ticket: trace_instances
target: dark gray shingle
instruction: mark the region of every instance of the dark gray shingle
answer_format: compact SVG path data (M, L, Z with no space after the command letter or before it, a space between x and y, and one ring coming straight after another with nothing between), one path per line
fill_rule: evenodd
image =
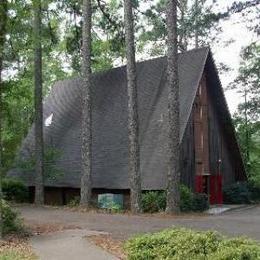
M127 115L126 71L124 66L94 75L93 82L93 187L98 188L123 189L128 188L127 164L128 146ZM142 185L143 189L165 189L167 166L166 160L167 140L167 96L166 75L166 58L159 58L137 63L137 72L140 128L141 163ZM46 180L46 186L80 187L80 180L81 156L80 152L81 106L81 88L82 84L80 79L74 79L57 82L44 102L44 120L53 112L53 123L48 127L44 127L45 144L51 144L62 152L62 156L56 163L57 167L62 169L64 174L56 180ZM194 98L205 64L209 51L208 47L179 54L180 100L180 111L181 139L182 137L191 111ZM20 157L26 158L33 149L33 126L21 147ZM9 175L22 177L29 186L34 184L34 173L20 173L18 169L13 169Z

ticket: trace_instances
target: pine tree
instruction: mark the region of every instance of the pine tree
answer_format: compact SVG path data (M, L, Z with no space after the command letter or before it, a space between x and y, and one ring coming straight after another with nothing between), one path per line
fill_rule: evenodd
M3 0L0 6L0 240L2 237L2 173L2 145L2 119L3 117L2 112L3 108L2 107L2 91L3 93L2 84L2 78L3 62L3 58L5 39L6 34L7 16L7 0Z
M91 28L92 24L91 21L92 15L92 11L91 0L83 0L82 10L83 16L83 34L82 38L83 42L82 49L82 65L83 87L82 96L83 100L82 107L82 166L81 189L81 197L80 204L87 208L90 206L91 194L91 185L92 163L92 128L91 105Z
M167 7L167 32L168 36L167 43L167 58L168 62L167 69L168 98L168 115L169 119L168 134L168 152L169 154L167 184L167 207L166 209L167 213L179 213L179 204L180 196L179 192L180 178L180 165L179 167L180 159L180 144L179 140L180 136L179 131L180 131L179 116L179 93L178 70L178 56L177 52L178 47L177 42L177 0L168 0Z
M141 187L140 164L140 156L138 136L139 131L138 118L137 90L136 69L135 53L134 34L134 26L132 4L131 0L124 0L124 17L126 36L126 42L127 64L127 82L128 104L128 121L129 143L129 177L130 181L131 201L131 210L133 213L137 213L141 211Z
M43 130L43 116L42 93L42 56L41 33L41 0L33 0L34 22L34 84L35 90L34 94L35 104L35 155L36 161L35 170L36 174L35 185L35 203L39 205L44 204L44 185L43 181L44 171L43 159L44 155Z
M198 32L198 18L199 12L198 8L199 8L198 4L198 0L195 0L195 30L194 28L195 32L195 48L197 49L199 47Z

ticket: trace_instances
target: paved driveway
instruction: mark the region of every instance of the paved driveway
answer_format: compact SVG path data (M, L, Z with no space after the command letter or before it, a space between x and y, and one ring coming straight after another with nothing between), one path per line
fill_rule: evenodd
M140 233L156 231L173 226L180 226L203 230L216 230L229 236L233 236L242 235L250 237L254 239L260 240L260 205L252 207L245 209L239 209L228 212L222 215L212 216L193 216L189 215L176 217L162 216L137 216L122 214L104 214L92 212L88 213L77 212L69 210L57 209L46 207L22 206L18 208L27 223L38 225L47 224L57 226L61 225L75 227L90 231L95 231L108 232L115 238L127 238L133 235Z

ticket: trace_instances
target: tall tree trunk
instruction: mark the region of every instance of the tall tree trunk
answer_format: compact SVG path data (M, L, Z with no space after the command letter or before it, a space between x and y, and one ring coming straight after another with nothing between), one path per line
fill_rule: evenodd
M92 11L91 0L83 0L82 10L83 16L83 34L82 38L83 42L82 49L82 66L83 86L83 90L82 95L83 99L82 110L82 166L81 189L81 197L80 204L87 208L90 206L91 196L92 176L92 121L91 98L91 84L92 86L91 77L91 41Z
M168 48L167 53L168 62L167 69L168 98L168 115L169 119L168 140L168 161L167 196L167 207L166 209L167 213L179 213L179 203L180 197L179 193L180 177L180 144L179 137L180 139L179 109L179 90L178 73L177 34L177 0L168 0L167 7L167 29L168 37L167 44Z
M34 20L34 81L35 87L34 85L35 94L34 92L35 106L35 157L36 161L35 170L36 175L35 184L35 204L42 205L44 202L44 157L43 128L43 122L42 87L42 57L41 34L41 0L33 0Z
M180 18L180 24L181 28L180 33L178 36L179 37L179 41L178 46L181 52L186 52L188 47L187 30L185 22L186 17L187 13L187 0L183 0L179 2Z
M198 4L198 0L195 0L195 48L197 49L199 47L198 36L198 14L199 16L198 8L199 8Z
M3 170L2 153L3 149L2 142L2 130L3 126L2 121L3 121L3 117L2 110L3 112L2 99L2 94L3 90L2 81L3 59L4 46L5 42L6 31L7 17L7 0L3 0L0 6L0 239L2 239L2 180Z
M250 170L250 166L249 168L250 162L250 136L249 132L248 115L248 103L247 99L248 95L248 91L245 87L244 94L244 110L245 128L245 149L246 147L245 156L246 168L246 172L249 178Z
M134 33L134 28L133 15L132 4L131 0L124 0L124 18L126 34L126 42L127 64L127 82L128 104L128 121L129 143L129 174L131 194L131 210L133 213L137 213L141 211L141 187L140 164L140 151L138 137L139 133L138 116L137 91L136 68L135 54Z

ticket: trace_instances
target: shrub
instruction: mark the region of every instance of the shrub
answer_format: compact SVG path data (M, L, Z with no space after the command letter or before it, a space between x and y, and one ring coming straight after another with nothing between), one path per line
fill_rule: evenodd
M4 179L2 183L2 188L3 194L5 199L9 201L21 202L25 202L28 201L29 196L29 192L28 189L21 181L13 179Z
M223 238L223 239L219 245L218 250L217 250L208 257L208 259L219 260L253 260L260 259L260 245L256 242L251 240L240 238L231 239L227 239Z
M79 206L80 202L80 196L75 196L75 197L71 199L68 203L68 206L71 207L75 207Z
M209 209L209 202L207 194L201 193L195 193L193 196L193 201L191 210L194 211L199 211L201 212L206 210Z
M226 187L223 189L223 193L224 203L231 204L246 204L250 203L251 199L251 193L248 187L248 183L244 182L238 182L236 183L229 185L231 186Z
M203 211L209 208L208 198L206 194L193 194L189 188L181 184L180 189L180 207L181 211L185 212L194 211ZM166 207L166 193L163 191L150 191L142 194L142 207L144 212L154 213L155 212L164 211Z
M23 230L22 224L17 212L11 209L11 208L3 199L2 202L2 212L3 230L3 234L7 234L15 232L19 232Z
M260 255L260 245L255 241L243 239L228 239L215 232L202 232L194 231L182 228L166 230L158 233L142 235L127 241L125 245L125 249L129 260L162 259L172 259L203 260L207 259L214 260L228 260L232 259L236 260L249 259L247 260L259 259Z
M113 213L118 213L123 211L121 210L123 210L121 205L115 202L111 202L108 206L107 210Z
M180 188L180 207L181 211L186 212L191 211L193 208L193 194L189 188L187 186L181 185Z
M248 185L248 190L249 188L251 198L250 198L252 202L259 202L260 200L260 188L259 184L253 183L254 182L249 182Z
M161 191L150 191L142 194L142 208L144 212L154 213L155 212L164 211L166 207L166 196L165 192Z

